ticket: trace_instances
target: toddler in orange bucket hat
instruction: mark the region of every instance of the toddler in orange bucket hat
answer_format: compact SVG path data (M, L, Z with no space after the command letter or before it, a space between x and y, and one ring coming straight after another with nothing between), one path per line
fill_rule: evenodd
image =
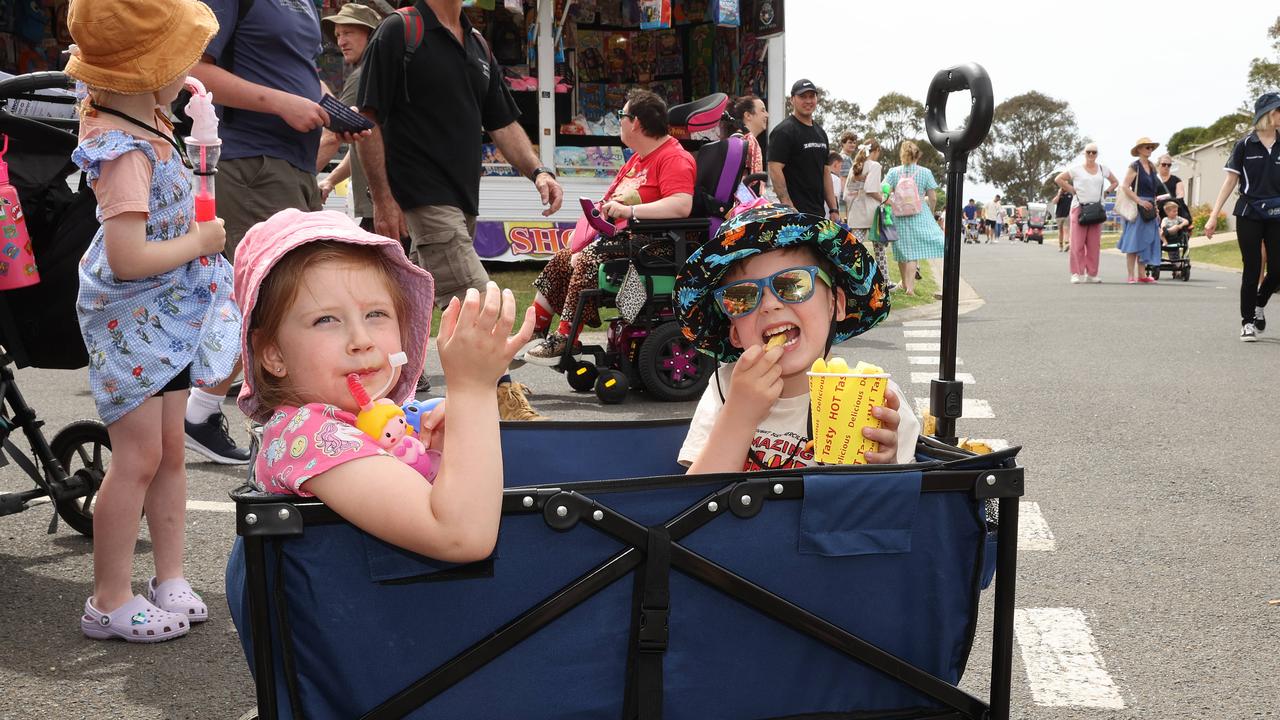
M94 512L94 590L80 618L82 633L91 638L153 643L180 637L208 617L208 607L183 577L186 490L185 447L188 389L214 386L231 375L239 355L240 315L231 296L231 266L220 254L226 238L220 220L196 224L188 164L164 113L219 26L208 7L194 0L73 0L67 26L76 44L65 72L80 81L83 102L78 145L71 157L95 191L100 227L80 263L77 314L89 359L90 390L111 438L113 458L99 491ZM143 508L147 516L157 569L145 596L132 594L132 559ZM214 406L221 434L226 437L225 420Z

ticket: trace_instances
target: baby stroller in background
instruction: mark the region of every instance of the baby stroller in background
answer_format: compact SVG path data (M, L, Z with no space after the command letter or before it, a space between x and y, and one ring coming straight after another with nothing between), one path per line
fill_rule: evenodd
M606 345L567 345L555 369L564 373L572 389L582 392L594 389L602 403L622 403L630 388L642 389L662 401L682 401L699 397L716 367L712 358L697 352L681 333L672 308L671 294L676 274L690 252L711 238L737 201L756 199L743 185L755 178L744 177L747 160L745 139L737 134L704 145L696 150L696 180L692 212L689 218L661 220L636 220L620 231L599 214L592 199L581 199L583 211L599 234L599 250L615 258L604 261L599 269L599 289L581 293L572 312L571 326L580 329L585 306L593 300L601 307L617 307L620 316L609 322ZM668 114L673 136L684 137L718 125L730 98L721 92L698 101L670 107ZM592 360L577 358L589 354Z
M964 218L964 235L963 242L966 244L976 244L980 242L980 238L982 221L980 218Z
M0 495L0 516L27 510L31 501L48 496L57 510L48 530L54 533L59 516L78 532L90 537L93 532L93 499L106 471L110 446L107 430L99 421L78 421L64 427L47 443L41 428L43 424L18 389L14 368L80 369L89 363L75 313L79 262L97 230L96 199L81 177L79 190L72 191L66 180L76 169L69 159L77 143L75 119L19 117L10 111L17 101L71 103L71 96L51 97L47 91L69 89L70 78L59 72L42 72L0 80L0 132L12 137L8 158L11 183L17 188L28 226L41 281L30 287L0 292L0 438L3 442L0 465L13 461L34 481L34 489ZM15 445L9 435L21 427L35 460Z
M1184 229L1168 238L1166 243L1162 245L1162 261L1159 266L1147 266L1147 274L1154 279L1159 279L1162 270L1171 272L1173 278L1188 282L1191 269L1191 249L1189 245L1190 229Z

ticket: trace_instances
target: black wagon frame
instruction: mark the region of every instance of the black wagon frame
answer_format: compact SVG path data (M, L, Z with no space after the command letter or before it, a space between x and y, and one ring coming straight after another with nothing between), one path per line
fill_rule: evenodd
M658 526L641 525L592 496L593 492L673 487L690 481L683 476L531 486L504 489L503 516L540 514L550 528L567 531L582 523L621 542L624 548L365 714L367 720L404 717L613 583L635 571L637 576L636 602L633 607L624 718L660 719L662 704L661 662L668 643L669 577L673 569L719 591L765 615L907 685L947 707L946 713L934 717L973 720L1004 720L1009 717L1019 498L1024 494L1024 469L1016 463L1017 447L992 456L973 456L928 440L920 450L951 461L910 467L923 471L921 493L961 492L999 505L992 641L992 667L989 699L982 700L840 628L685 547L680 541L727 511L744 520L758 515L766 502L797 501L804 497L803 480L794 470L702 477L697 482L723 480L725 484ZM284 598L271 599L267 554L288 539L303 536L306 526L344 521L320 501L235 493L237 533L243 538L258 709L261 720L275 720L279 695L274 664L276 641L281 642L286 684L298 708ZM849 468L809 469L805 473L849 472Z

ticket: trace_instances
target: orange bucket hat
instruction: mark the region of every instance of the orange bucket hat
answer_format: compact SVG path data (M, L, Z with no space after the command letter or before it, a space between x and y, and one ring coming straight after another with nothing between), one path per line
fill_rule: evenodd
M93 88L126 95L149 93L164 87L185 74L198 60L220 27L210 7L197 0L72 0L68 14L68 28L75 43L65 73Z

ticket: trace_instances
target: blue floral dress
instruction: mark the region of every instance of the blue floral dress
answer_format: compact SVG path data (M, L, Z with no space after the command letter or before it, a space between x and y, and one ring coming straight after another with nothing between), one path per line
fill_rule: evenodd
M198 387L216 384L230 375L239 354L241 317L232 297L232 266L220 255L205 256L158 275L130 281L116 279L109 265L101 227L80 262L77 314L89 358L90 386L102 421L108 425L135 409L189 367L191 384ZM140 151L151 161L153 170L145 237L148 242L164 242L188 233L194 214L192 187L176 150L167 161L160 161L152 143L119 130L109 130L82 140L71 157L95 185L103 164L131 151Z

